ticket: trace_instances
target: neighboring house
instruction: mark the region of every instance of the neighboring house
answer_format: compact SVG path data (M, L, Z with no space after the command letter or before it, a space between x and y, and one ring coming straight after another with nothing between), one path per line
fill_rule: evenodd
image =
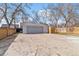
M2 24L1 27L8 27L8 24ZM11 26L10 24L10 28L15 28L13 23ZM16 24L16 28L19 28L19 24Z
M39 24L29 23L24 22L26 23L21 23L21 25L23 29L23 33L31 34L38 33L48 33L48 26L43 24Z

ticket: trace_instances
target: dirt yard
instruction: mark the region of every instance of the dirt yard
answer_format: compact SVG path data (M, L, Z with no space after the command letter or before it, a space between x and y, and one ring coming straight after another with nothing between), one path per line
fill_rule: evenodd
M12 41L12 39L8 40L7 39L5 44L5 41L3 41L1 42L0 40L0 54L6 56L79 56L79 39L78 41L79 37L73 36L72 36L58 35L60 34L56 35L58 34L19 34L16 38L16 40L14 37ZM4 49L1 47L1 44L3 46L4 44ZM2 53L3 49L4 50L6 52Z

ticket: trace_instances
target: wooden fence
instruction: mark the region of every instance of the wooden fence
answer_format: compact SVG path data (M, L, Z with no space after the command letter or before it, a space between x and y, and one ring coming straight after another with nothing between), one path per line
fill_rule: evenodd
M55 33L56 32L56 28L50 27L50 25L48 31L51 35L51 33Z
M79 34L79 27L75 27L67 28L55 28L49 27L49 33L68 33Z
M15 33L16 33L16 29L10 28L0 28L0 39L2 39L6 37Z

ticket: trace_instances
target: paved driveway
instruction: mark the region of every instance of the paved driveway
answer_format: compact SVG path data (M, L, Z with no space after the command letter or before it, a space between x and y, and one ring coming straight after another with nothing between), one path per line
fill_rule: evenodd
M13 35L8 37L4 39L0 40L0 56L4 55L7 50L10 46L17 36L17 34L15 34Z
M4 54L2 55L8 56L6 55L11 56L9 55L14 56L18 56L16 55L23 56L65 56L63 55L67 56L71 56L75 55L75 56L79 55L79 44L78 40L79 38L77 38L79 37L61 35L53 34L19 34L17 37L8 48ZM77 40L78 41L75 40L76 38ZM71 38L73 37L74 39Z

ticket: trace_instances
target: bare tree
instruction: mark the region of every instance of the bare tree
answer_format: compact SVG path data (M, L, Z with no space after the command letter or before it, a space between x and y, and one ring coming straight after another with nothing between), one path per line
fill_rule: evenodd
M33 15L34 16L31 16L33 20L34 23L40 23L40 16L38 15L38 11L32 11Z
M63 18L64 18L65 22L65 27L70 27L75 25L77 17L76 19L76 13L73 11L75 10L73 6L71 5L73 4L66 4L57 8Z
M21 18L23 13L25 16L26 14L26 12L24 8L26 6L27 8L27 4L25 4L25 5L21 3L15 4L10 4L4 3L3 5L2 3L2 8L0 8L0 9L3 13L3 16L2 15L1 19L4 18L6 21L8 25L9 28L10 26L13 22L14 20L14 24L16 20L16 16L17 18L19 14Z
M63 5L59 5L54 7L49 5L48 7L51 11L52 14L49 16L52 17L52 15L54 19L52 19L56 21L55 25L56 23L56 27L59 19L63 19L63 21L65 21L64 25L65 23L64 27L70 27L75 26L78 18L77 14L78 15L75 11L78 10L73 7L77 7L79 6L74 6L71 4L61 4Z
M53 7L52 5L48 5L48 9L50 10L49 19L52 23L54 27L58 27L58 21L60 17L60 14L57 8L58 7Z
M0 22L1 22L4 16L4 13L3 15L4 11L1 7L0 9Z

